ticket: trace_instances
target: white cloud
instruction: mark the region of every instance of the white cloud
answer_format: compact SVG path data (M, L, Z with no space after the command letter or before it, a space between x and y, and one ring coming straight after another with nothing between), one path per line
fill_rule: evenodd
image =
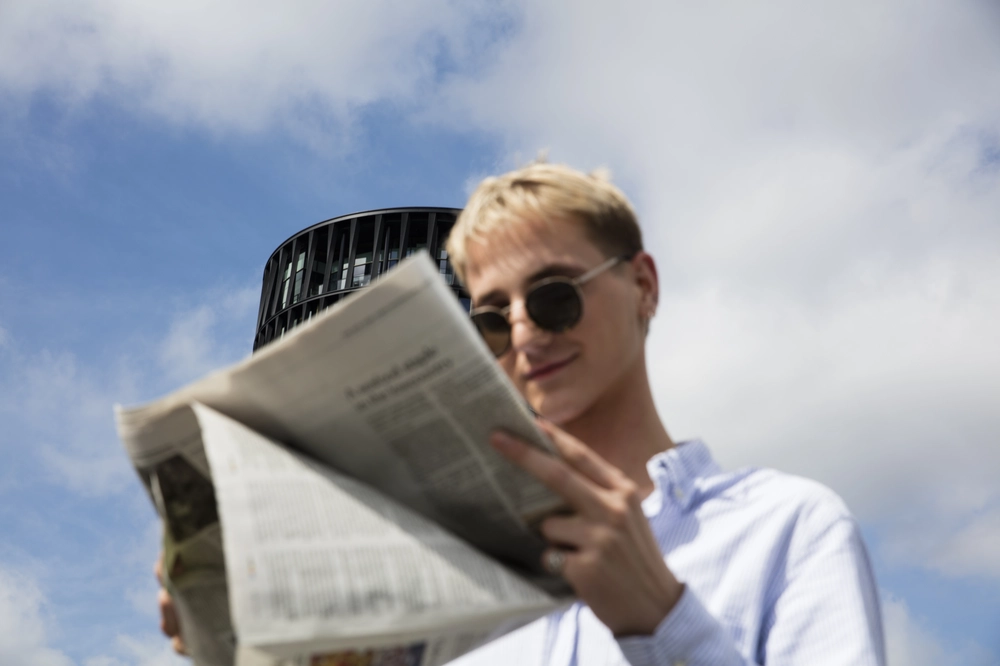
M993 507L991 510L975 517L967 524L961 527L958 531L934 556L931 561L932 565L945 573L961 575L971 573L994 577L1000 579L1000 507Z
M883 603L883 613L885 626L887 655L889 666L945 666L956 663L948 657L936 638L912 618L906 605L902 601L890 599Z
M982 646L975 644L966 644L956 648L944 646L936 635L918 619L914 618L906 604L898 599L890 597L883 602L883 610L888 666L988 666L996 663L997 655L992 655Z
M100 95L174 122L200 124L224 131L252 132L280 124L315 144L346 143L352 110L383 99L409 100L433 83L442 62L464 67L475 54L469 48L489 39L484 20L503 11L496 3L425 0L400 3L385 0L333 3L310 0L280 4L227 1L210 3L187 0L163 5L116 0L31 0L0 5L0 88L20 97L48 91L79 103Z
M248 354L251 346L246 341L251 339L260 292L258 288L245 287L229 292L217 289L212 291L190 308L176 313L159 350L159 360L166 377L172 382L178 384L197 379L206 373L221 366L235 361Z
M898 529L890 534L884 550L892 562L920 562L939 573L950 576L978 576L1000 580L1000 505L995 503L986 509L971 512L956 519L952 514L935 515L924 521L924 530L917 529L917 519L911 519L910 529ZM940 539L941 533L948 534L948 539ZM950 524L944 525L937 524L950 520Z
M53 647L53 623L50 617L46 596L32 577L0 565L0 664L23 666L74 666L74 661L63 652ZM168 640L158 635L133 636L119 635L109 653L84 659L83 666L183 666L191 662L173 653Z
M176 313L159 350L159 361L166 377L175 384L192 381L221 366L238 360L250 352L254 323L260 292L257 288L246 287L231 291L214 289L190 308Z
M45 597L31 577L0 567L0 663L22 666L71 666L71 661L63 652L49 647L50 622L48 617Z
M258 293L248 287L234 290L210 289L189 301L190 308L177 311L161 341L140 340L120 349L110 363L86 363L72 353L43 350L26 351L12 339L8 340L8 351L0 378L0 412L6 419L4 438L17 436L38 453L56 482L82 495L95 496L117 493L134 483L134 475L115 432L112 407L116 403L131 403L152 397L244 356L250 351ZM18 478L0 478L4 487L18 484Z
M115 395L128 395L130 378L122 374L107 374L95 368L81 367L73 354L46 351L26 352L16 349L9 357L0 380L0 412L6 413L5 437L17 437L21 448L37 451L57 479L74 490L89 495L113 492L121 489L132 474L115 437L111 409Z

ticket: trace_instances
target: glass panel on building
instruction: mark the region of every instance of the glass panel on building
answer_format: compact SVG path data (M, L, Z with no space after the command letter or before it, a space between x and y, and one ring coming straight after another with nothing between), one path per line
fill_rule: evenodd
M288 312L286 311L278 316L276 324L276 329L277 337L283 338L288 328L287 324L288 318Z
M287 248L287 253L288 259L286 262L282 276L282 282L280 308L283 309L287 307L289 302L292 266L291 253L291 248Z
M401 214L384 214L382 222L384 230L384 240L379 252L378 260L381 272L389 270L397 264L400 256L400 244Z
M454 285L455 281L454 271L448 259L448 252L443 248L439 250L438 264L439 262L439 271L448 285Z
M409 220L408 236L404 256L409 256L422 249L426 249L428 242L428 217L426 213L410 213Z
M323 293L327 256L327 247L328 233L326 227L315 230L313 239L314 255L311 270L310 283L308 296L315 296Z
M374 217L366 217L358 220L356 231L357 238L354 267L351 282L351 286L356 288L367 285L370 281L372 275L374 243Z
M278 256L276 255L269 260L265 269L265 273L264 282L268 300L264 307L263 316L266 317L271 314L278 299L279 286L278 277Z
M346 221L337 224L333 229L333 241L330 260L333 264L330 281L332 288L338 290L343 289L346 285L349 254L350 223Z
M295 264L295 272L292 303L298 302L301 298L303 282L305 273L306 247L307 237L301 237L298 241L298 255Z

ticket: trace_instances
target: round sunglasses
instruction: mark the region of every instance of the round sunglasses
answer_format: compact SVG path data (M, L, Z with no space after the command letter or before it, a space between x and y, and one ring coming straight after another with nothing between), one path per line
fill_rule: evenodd
M583 300L582 285L618 264L631 258L625 254L607 260L576 278L557 276L543 279L531 285L525 296L525 308L530 318L540 329L558 333L571 329L581 320L583 312ZM505 307L485 306L473 309L469 315L494 356L499 357L507 352L511 344L511 325L508 319L510 309L509 305Z

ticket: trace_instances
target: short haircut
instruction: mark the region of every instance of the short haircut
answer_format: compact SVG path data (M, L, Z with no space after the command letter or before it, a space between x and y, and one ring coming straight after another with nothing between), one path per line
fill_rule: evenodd
M487 178L478 185L450 233L446 248L451 262L460 278L465 279L468 263L467 247L470 242L483 241L493 231L509 227L528 219L547 221L558 219L581 224L592 243L608 257L621 255L632 256L643 249L641 233L634 210L624 193L610 182L606 171L597 171L587 174L564 165L537 162L500 176Z

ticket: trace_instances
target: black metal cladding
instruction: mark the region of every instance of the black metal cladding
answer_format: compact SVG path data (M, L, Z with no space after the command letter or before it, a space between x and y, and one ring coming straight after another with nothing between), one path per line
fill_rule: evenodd
M351 293L366 286L373 279L395 266L400 259L426 248L442 274L467 308L469 303L468 294L456 279L444 248L445 241L461 209L420 207L374 210L334 218L314 225L290 237L273 252L264 269L262 291L253 349L257 350Z

